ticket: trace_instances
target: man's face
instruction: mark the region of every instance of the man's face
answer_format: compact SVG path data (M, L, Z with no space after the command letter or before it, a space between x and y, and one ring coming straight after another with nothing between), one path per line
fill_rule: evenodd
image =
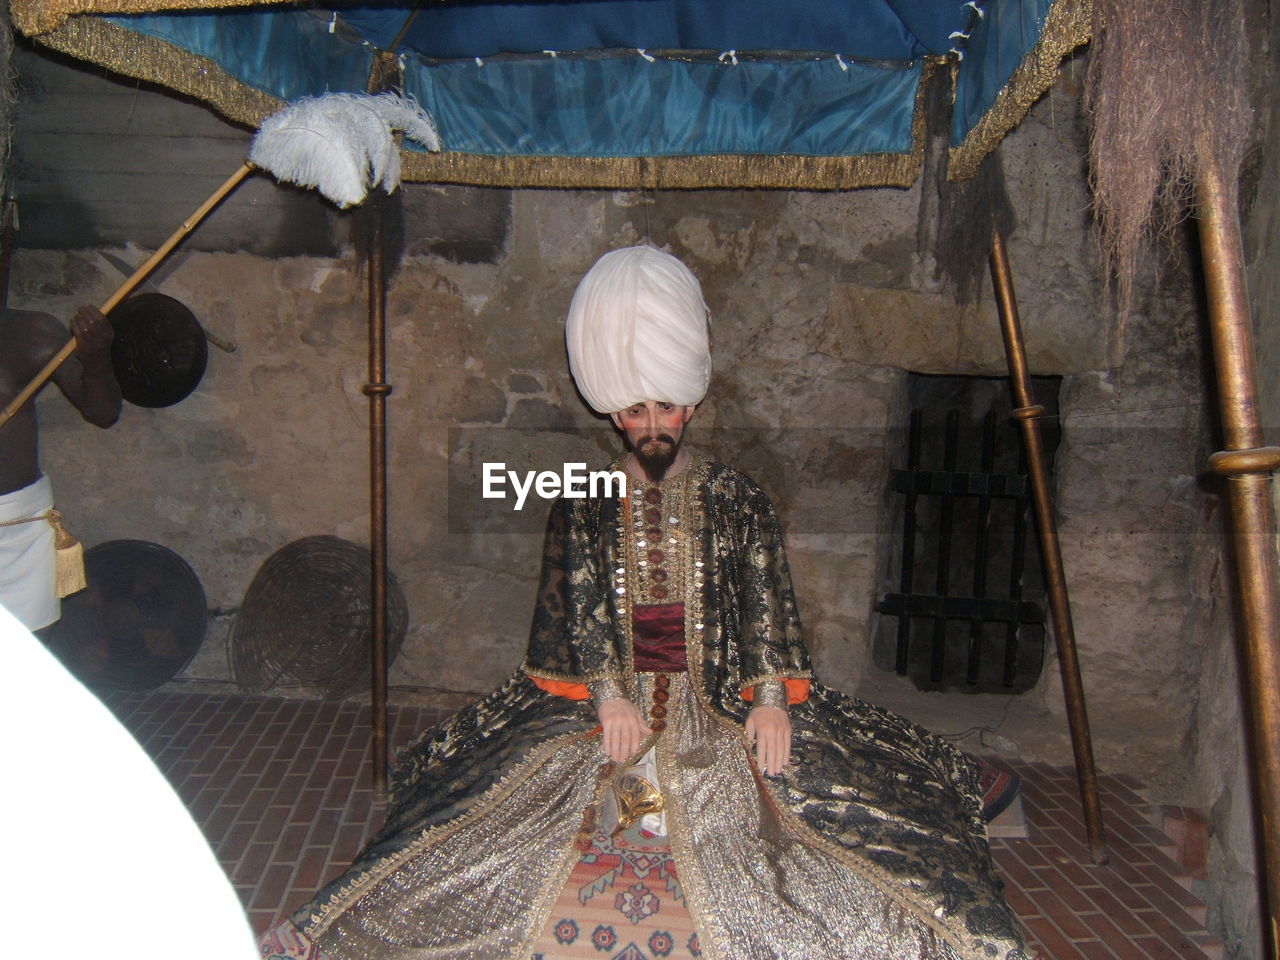
M695 407L677 405L661 401L645 401L611 414L614 423L624 434L640 466L653 482L660 481L676 458L686 425L693 415Z

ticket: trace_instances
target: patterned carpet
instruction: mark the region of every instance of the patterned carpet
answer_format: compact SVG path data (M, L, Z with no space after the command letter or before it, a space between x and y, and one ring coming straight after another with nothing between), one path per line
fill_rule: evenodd
M598 831L578 862L553 909L548 925L534 947L533 960L656 960L696 958L701 956L689 913L686 908L674 862L667 845L643 845L640 837L613 839Z

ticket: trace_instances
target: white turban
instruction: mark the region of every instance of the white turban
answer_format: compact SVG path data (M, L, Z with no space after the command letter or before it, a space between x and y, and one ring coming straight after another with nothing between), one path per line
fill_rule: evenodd
M678 258L643 245L611 251L600 258L582 279L572 300L566 323L566 342L571 372L582 395L598 413L612 413L646 400L662 401L684 406L697 404L705 396L710 378L710 355L706 308L698 280Z

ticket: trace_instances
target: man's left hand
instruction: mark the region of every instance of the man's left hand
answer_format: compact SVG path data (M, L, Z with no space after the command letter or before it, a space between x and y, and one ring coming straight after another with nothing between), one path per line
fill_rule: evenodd
M771 776L779 774L790 762L791 738L792 733L790 719L786 710L771 706L758 706L751 710L746 720L745 729L748 740L755 744L756 760L758 766Z

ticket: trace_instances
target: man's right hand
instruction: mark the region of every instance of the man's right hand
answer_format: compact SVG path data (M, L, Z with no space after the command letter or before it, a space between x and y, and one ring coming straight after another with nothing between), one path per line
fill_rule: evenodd
M624 762L638 751L645 736L651 732L645 726L635 705L627 698L612 698L601 703L598 708L598 716L602 726L602 738L604 751L609 758L616 763Z

